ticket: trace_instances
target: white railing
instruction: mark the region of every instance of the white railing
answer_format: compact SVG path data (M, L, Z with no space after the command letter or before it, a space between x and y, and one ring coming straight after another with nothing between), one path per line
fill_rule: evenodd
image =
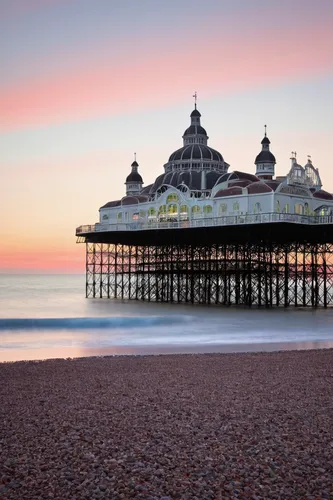
M234 225L255 224L284 222L307 225L328 224L333 224L333 215L317 216L310 216L297 214L279 213L268 213L266 214L258 214L238 215L206 218L174 221L153 221L145 222L135 221L126 223L106 224L97 223L93 225L85 225L81 226L76 229L76 235L94 232L119 231L132 231L145 230L168 229L180 229L202 227L227 226Z

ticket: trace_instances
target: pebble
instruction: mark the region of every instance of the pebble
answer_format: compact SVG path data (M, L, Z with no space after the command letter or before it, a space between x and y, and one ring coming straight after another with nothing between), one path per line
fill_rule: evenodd
M122 357L7 363L0 364L0 471L0 496L10 500L20 498L35 500L43 498L84 499L203 500L238 498L260 500L333 498L332 476L333 417L328 405L333 399L333 385L326 382L333 378L333 350L268 353Z

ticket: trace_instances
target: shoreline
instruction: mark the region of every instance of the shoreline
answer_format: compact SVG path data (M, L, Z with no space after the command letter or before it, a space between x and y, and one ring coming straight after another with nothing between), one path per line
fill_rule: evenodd
M138 345L119 345L111 347L97 348L64 347L60 348L55 347L34 349L5 349L0 352L0 363L32 361L62 359L72 358L71 359L102 357L127 356L149 356L188 354L200 354L253 353L301 351L333 349L333 341L327 340L312 341L268 342L226 344L180 344Z
M127 356L116 356L5 363L0 364L0 419L0 468L5 471L0 480L0 494L9 499L29 498L138 499L152 500L201 499L256 498L261 499L332 498L333 452L333 349L303 351Z

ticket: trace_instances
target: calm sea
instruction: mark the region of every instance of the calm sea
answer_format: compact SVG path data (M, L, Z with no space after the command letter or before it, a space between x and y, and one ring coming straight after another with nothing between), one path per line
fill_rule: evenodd
M333 309L322 310L288 309L273 310L166 304L100 299L85 299L85 277L80 275L0 275L0 361L24 360L121 354L140 354L149 353L160 354L172 352L226 352L291 349L305 349L333 347Z

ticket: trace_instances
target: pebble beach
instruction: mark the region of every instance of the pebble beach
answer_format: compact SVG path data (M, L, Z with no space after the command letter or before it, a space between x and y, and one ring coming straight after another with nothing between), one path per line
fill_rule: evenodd
M192 499L333 499L333 349L321 350L259 353L128 356L0 363L0 499L136 499L155 500Z

